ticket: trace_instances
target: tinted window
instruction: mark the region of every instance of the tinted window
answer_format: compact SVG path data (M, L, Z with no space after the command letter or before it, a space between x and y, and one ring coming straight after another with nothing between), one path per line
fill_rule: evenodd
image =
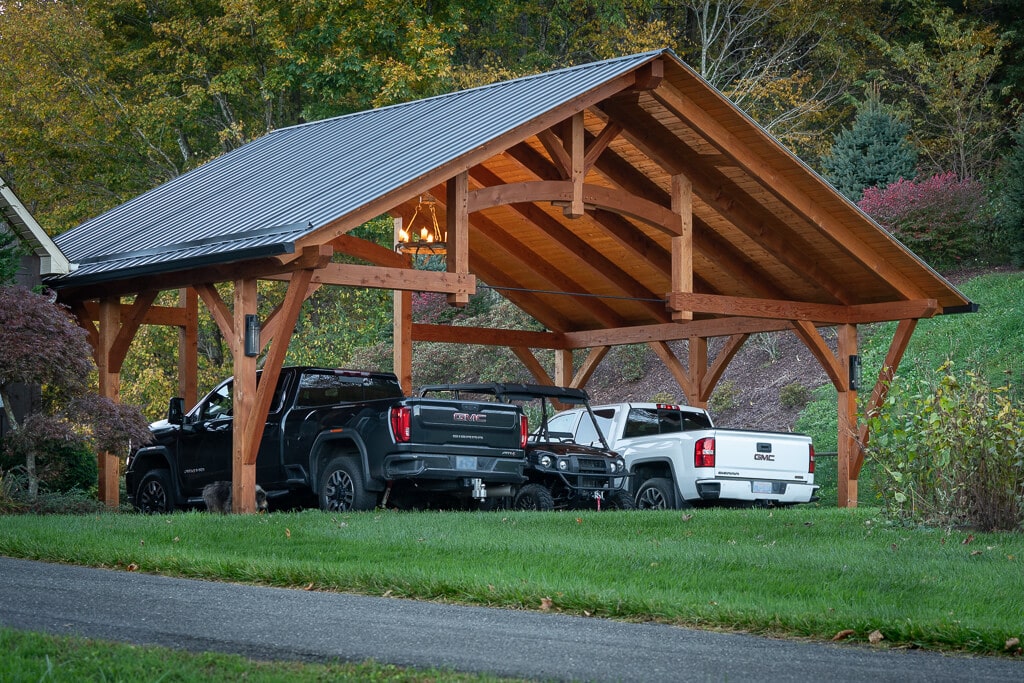
M398 397L402 395L398 380L343 374L315 372L305 372L301 377L295 405L297 407L310 408L382 398Z
M623 436L627 438L641 436L659 434L659 424L657 411L653 409L641 408L631 408L627 417L627 422Z

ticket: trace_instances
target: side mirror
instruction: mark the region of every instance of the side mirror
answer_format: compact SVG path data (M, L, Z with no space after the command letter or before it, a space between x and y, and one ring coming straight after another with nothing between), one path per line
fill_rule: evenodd
M169 424L180 425L184 424L184 399L181 397L172 397L169 403L167 420Z

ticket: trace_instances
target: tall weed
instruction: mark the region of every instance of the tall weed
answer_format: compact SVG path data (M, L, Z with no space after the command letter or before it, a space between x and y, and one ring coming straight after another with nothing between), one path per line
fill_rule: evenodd
M891 393L877 415L868 420L872 436L868 453L880 466L876 473L884 480L880 486L883 506L892 517L908 522L974 527L987 531L1020 529L1024 524L1024 410L1012 400L1009 385L993 388L976 372L956 372L951 361L938 368L939 378L935 385L921 384L916 392L909 385Z

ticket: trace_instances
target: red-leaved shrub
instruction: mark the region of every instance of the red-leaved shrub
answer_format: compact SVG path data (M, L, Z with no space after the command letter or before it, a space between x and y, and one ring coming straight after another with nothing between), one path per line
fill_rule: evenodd
M919 256L935 268L944 269L958 266L965 260L977 255L986 227L983 210L986 204L983 187L973 178L960 179L954 173L950 172L919 181L901 179L885 188L867 188L858 204L861 208Z

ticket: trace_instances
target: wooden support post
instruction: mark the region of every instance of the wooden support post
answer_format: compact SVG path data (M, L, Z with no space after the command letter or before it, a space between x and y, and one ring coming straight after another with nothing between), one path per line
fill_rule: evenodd
M510 347L510 349L524 365L534 378L536 383L550 386L555 384L553 380L533 353L528 347L516 346Z
M100 301L99 308L98 344L95 350L95 359L98 370L99 389L102 396L119 403L120 373L111 366L120 364L111 358L120 328L120 297L109 297ZM116 508L119 503L119 459L116 454L101 452L97 454L98 466L98 497L109 507Z
M857 325L839 325L838 356L841 366L848 369L846 379L838 389L838 507L858 507L858 481L853 466L859 457L857 391L851 387L849 372L849 358L858 354Z
M876 415L879 408L887 398L890 386L918 323L918 319L907 319L899 322L884 363L880 371L865 412L869 418ZM869 441L869 429L867 424L862 424L858 431L859 443L858 456L851 468L852 477L858 477L863 463L865 449Z
M413 390L412 379L412 295L411 291L393 290L393 371L397 377L404 393L409 396ZM398 243L398 234L402 227L402 217L394 217L394 243ZM404 257L408 268L412 267L410 255Z
M250 443L247 438L250 433L249 425L252 419L256 402L256 383L257 357L245 355L246 314L257 315L257 287L254 277L235 281L232 334L230 341L233 358L234 374L232 402L233 406L232 508L235 513L255 513L255 454L250 456L250 451L259 447L257 443Z
M446 204L446 235L447 249L446 264L448 272L467 276L469 269L469 221L468 217L469 177L468 172L462 172L447 181ZM446 295L449 305L463 307L468 304L469 294L464 292Z
M692 183L684 175L678 174L672 177L672 194L671 198L672 210L677 217L679 234L672 237L672 268L671 277L672 293L693 293L693 226L692 203ZM672 318L675 322L693 319L692 311L672 310Z
M185 325L178 327L178 394L184 398L186 407L194 406L198 401L198 297L194 289L185 288L179 291L179 306L185 310Z
M610 350L611 346L599 346L591 349L587 356L578 370L573 377L570 386L574 388L584 388L590 378L596 370L598 366Z
M585 141L584 114L580 112L571 117L568 123L568 130L564 140L569 161L569 178L572 184L572 196L568 205L563 208L563 214L570 218L578 218L585 215L583 192L585 177Z
M707 401L701 395L701 391L708 369L708 346L707 339L702 337L689 337L688 342L688 372L690 379L690 392L687 396L687 405L706 409Z
M674 354L666 341L652 341L647 344L658 356L677 382L686 397L696 394L687 370Z
M573 350L569 349L559 349L554 351L555 361L555 373L554 382L556 386L563 387L571 386L574 374Z

